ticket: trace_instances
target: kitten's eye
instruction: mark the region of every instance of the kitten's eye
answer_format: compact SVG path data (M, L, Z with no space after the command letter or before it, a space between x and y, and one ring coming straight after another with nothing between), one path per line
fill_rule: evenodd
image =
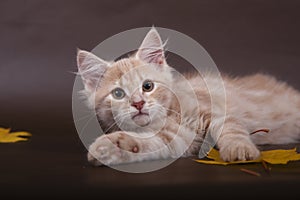
M154 87L154 83L152 81L148 80L146 80L143 84L142 88L144 92L148 92L152 91Z
M116 99L120 99L124 98L125 94L124 90L120 88L117 88L113 90L112 93L113 97Z

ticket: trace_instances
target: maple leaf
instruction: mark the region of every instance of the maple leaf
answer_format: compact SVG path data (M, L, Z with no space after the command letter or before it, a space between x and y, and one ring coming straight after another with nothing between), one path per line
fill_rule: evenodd
M19 132L14 132L10 133L11 128L0 128L0 143L12 143L20 141L24 141L28 140L28 136L29 137L32 135L28 132L23 131Z
M290 161L293 161L300 160L300 154L296 152L296 148L286 150L282 149L271 150L265 151L261 151L261 154L260 158L253 160L242 161L238 161L226 162L221 159L219 153L216 149L212 148L206 156L209 160L205 159L195 159L195 161L199 163L210 164L225 165L234 164L249 163L253 163L266 162L270 164L286 164Z

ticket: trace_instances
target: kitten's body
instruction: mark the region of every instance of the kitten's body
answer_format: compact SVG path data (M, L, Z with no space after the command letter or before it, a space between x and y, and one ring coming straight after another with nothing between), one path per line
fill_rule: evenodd
M244 77L232 78L223 76L226 99L225 103L220 91L219 84L213 84L220 79L216 75L212 74L202 77L195 75L186 75L187 82L180 78L175 78L172 74L172 69L165 62L160 38L156 30L152 29L148 34L136 55L113 63L108 63L85 51L78 51L78 60L79 72L82 76L89 99L90 105L96 109L99 121L103 129L111 134L101 136L90 146L88 160L97 165L102 164L116 164L172 157L198 155L204 137L209 134L214 138L217 146L220 150L221 156L224 160L245 160L257 158L260 153L254 144L277 144L296 143L300 137L299 125L300 119L300 93L284 83L277 81L273 77L260 74ZM111 92L116 88L122 88L126 95L120 99L114 99ZM144 91L140 89L146 79L154 83L154 88L150 91ZM249 134L260 129L270 129L269 133L262 132L251 135ZM135 102L143 102L142 109L138 112ZM212 95L215 99L214 111L211 110L211 99ZM221 111L225 105L226 111L226 118ZM214 87L207 89L207 81ZM191 86L192 90L187 89L187 83ZM191 100L196 96L196 102ZM94 81L100 79L100 83ZM139 112L145 113L140 115Z

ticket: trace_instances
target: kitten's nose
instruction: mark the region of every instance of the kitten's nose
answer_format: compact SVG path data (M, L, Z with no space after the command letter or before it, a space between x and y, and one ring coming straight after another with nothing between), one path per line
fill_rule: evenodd
M138 102L132 102L134 103L130 104L138 110L141 110L142 109L144 104L145 104L145 101L142 100Z

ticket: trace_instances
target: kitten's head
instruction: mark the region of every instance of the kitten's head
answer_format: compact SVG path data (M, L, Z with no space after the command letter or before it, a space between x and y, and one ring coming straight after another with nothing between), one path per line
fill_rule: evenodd
M148 33L142 43L135 55L115 62L108 62L101 59L95 55L89 52L81 50L78 51L77 60L79 71L85 87L85 93L87 96L90 107L95 108L99 120L105 132L114 130L117 125L123 130L129 130L139 132L138 130L145 130L145 128L153 129L157 129L161 127L166 118L168 109L174 96L170 89L173 82L172 69L167 64L165 59L162 40L156 30L153 27Z

